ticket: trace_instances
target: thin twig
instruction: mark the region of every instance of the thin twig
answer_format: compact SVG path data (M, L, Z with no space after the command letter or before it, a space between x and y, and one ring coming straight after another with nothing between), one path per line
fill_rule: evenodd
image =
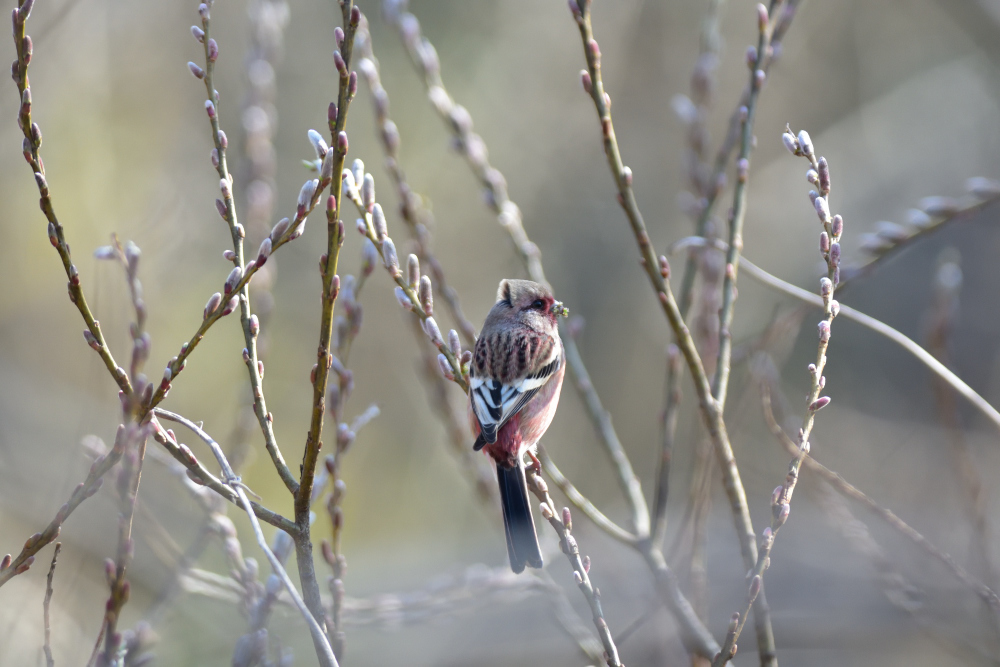
M338 663L328 640L318 621L307 607L282 565L269 546L242 483L231 467L221 447L210 435L190 420L180 415L161 409L156 409L157 416L182 424L194 433L209 446L222 469L225 482L238 496L240 505L250 519L258 544L270 563L275 574L278 575L300 613L308 625L314 644L317 648L317 656L324 667L337 667Z
M812 167L807 171L807 180L818 189L808 193L822 227L820 234L819 248L827 267L827 275L820 280L820 294L823 306L823 317L818 326L819 339L815 363L808 366L811 385L795 451L783 484L775 488L771 498L771 524L763 531L757 560L748 575L749 583L746 607L734 617L722 649L713 661L713 667L722 667L736 654L736 645L751 606L761 594L764 574L770 563L769 556L778 532L789 516L791 500L797 484L802 463L810 450L810 437L817 413L831 402L829 396L820 396L826 385L825 369L832 324L841 307L834 297L840 274L840 245L844 224L841 215L831 215L829 200L831 185L830 169L826 159L815 154L811 138L804 130L796 136L787 129L783 136L784 144L794 155L804 157Z
M0 587L12 578L27 571L35 560L35 556L42 548L56 539L60 532L62 525L70 515L83 501L92 496L101 488L105 474L120 460L123 453L124 443L116 441L115 446L105 455L100 457L94 461L85 480L77 485L67 502L62 505L54 517L42 532L35 533L26 540L20 553L12 559L9 553L0 560Z
M526 471L529 489L534 493L541 503L541 513L559 535L561 548L569 561L573 571L574 580L586 599L591 609L593 620L605 650L604 658L608 667L622 667L611 632L603 616L599 591L589 580L590 557L581 557L578 544L572 533L572 518L569 508L563 508L560 518L556 516L552 499L548 492L547 485L540 475L541 465L536 458L533 467Z
M24 136L23 154L33 172L40 198L40 207L48 222L48 238L59 254L67 277L70 301L77 307L87 326L84 333L86 341L98 353L116 384L127 395L132 394L132 387L127 373L115 360L104 337L99 323L95 318L85 298L78 269L73 263L70 248L65 238L64 229L57 219L46 178L44 165L39 151L42 143L42 133L37 123L32 122L31 109L31 95L28 77L28 66L32 56L33 45L30 36L26 35L26 22L30 15L33 0L23 0L13 12L13 33L17 56L12 73L21 101L18 118L18 123Z
M910 353L957 392L965 398L1000 430L1000 412L960 378L917 343L897 330L874 318L846 305L840 304L839 316L857 323L889 339ZM762 269L744 258L742 263L748 274L763 284L802 301L818 307L823 307L821 297L785 281Z
M49 570L46 579L46 590L43 603L44 638L43 649L47 667L54 667L55 662L52 654L51 643L51 635L50 606L53 593L53 580L58 557L61 550L62 543L56 542Z
M204 45L205 65L203 72L191 68L204 82L209 101L214 105L214 113L208 113L214 146L212 160L220 180L222 197L219 209L230 231L233 247L232 261L241 276L247 269L244 254L245 229L238 221L232 188L233 180L228 168L227 155L228 141L220 126L219 97L213 83L214 67L219 51L216 41L211 36L211 17L207 11L201 17L202 32L199 39ZM269 418L262 386L263 377L258 363L257 338L259 323L251 313L249 297L249 283L244 283L236 294L239 300L242 330L246 347L244 358L248 370L253 398L253 408L264 437L265 447L277 472L288 490L294 494L298 483L281 454L273 429L273 420ZM263 265L268 258L267 254L259 254L254 261L254 265Z
M110 590L110 595L106 605L102 630L105 646L103 654L98 656L98 664L104 667L113 665L123 645L123 635L118 629L121 611L130 598L130 585L126 577L134 552L134 541L132 537L133 520L147 440L153 428L149 423L141 424L131 422L119 427L116 437L116 447L120 439L123 444L123 455L117 481L119 504L118 542L115 560L108 559L105 564Z

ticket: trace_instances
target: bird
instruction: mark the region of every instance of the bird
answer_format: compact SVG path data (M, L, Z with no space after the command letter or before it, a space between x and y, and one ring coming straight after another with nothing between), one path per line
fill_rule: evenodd
M555 300L550 290L541 284L525 280L504 279L499 283L496 302L488 314L474 347L470 368L469 417L475 434L474 451L484 450L495 463L502 507L509 561L513 572L520 573L525 567L542 568L543 561L531 512L523 455L533 450L550 425L557 408L565 371L564 347L558 332L557 317L569 313L562 303Z

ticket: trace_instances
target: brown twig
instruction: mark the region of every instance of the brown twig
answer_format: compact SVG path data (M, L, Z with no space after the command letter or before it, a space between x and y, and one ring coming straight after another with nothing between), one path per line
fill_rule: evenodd
M315 572L309 526L312 497L312 487L322 444L321 438L326 405L328 379L333 359L331 352L334 318L334 308L340 288L340 278L336 275L340 249L344 240L344 225L341 219L342 188L335 184L327 201L327 249L320 259L322 286L322 307L317 360L312 372L313 388L311 418L303 454L299 484L294 500L295 521L299 529L295 536L296 560L305 600L317 621L323 622L324 613ZM348 146L347 134L344 130L350 103L356 93L357 73L350 71L354 38L361 16L360 9L354 6L353 0L341 0L340 4L344 28L337 33L338 48L333 57L339 74L338 97L336 104L331 104L328 114L332 145L323 156L323 176L340 176L346 157Z
M582 75L584 87L594 102L601 124L604 149L618 192L618 197L635 236L645 270L658 297L694 380L700 408L718 457L741 545L741 551L746 567L750 567L757 561L757 547L744 489L732 451L723 417L723 404L714 394L688 328L685 323L668 282L670 268L665 258L656 258L632 186L632 171L623 164L610 113L610 96L605 92L601 76L600 49L593 35L589 2L579 3L575 0L569 4L579 28L588 69ZM755 608L759 650L764 664L772 664L774 649L773 636L765 598L761 596ZM771 33L766 8L763 12L761 38ZM752 130L746 122L744 127L752 139Z
M569 508L563 508L561 516L557 517L554 509L555 505L548 492L547 485L540 475L541 464L537 459L533 459L533 467L527 470L528 487L534 493L541 503L541 513L559 535L561 548L569 561L573 571L574 580L586 599L591 609L593 620L605 650L604 658L608 667L622 667L611 632L603 616L599 591L589 580L590 558L581 556L578 544L572 533L572 518Z
M31 38L26 33L26 23L35 0L23 0L13 12L13 32L17 56L12 73L21 101L18 118L18 123L24 136L23 154L33 172L40 197L40 207L48 222L48 236L51 243L57 250L67 276L70 301L77 307L87 326L85 338L89 345L98 353L115 382L125 394L132 394L132 387L128 374L116 362L106 342L99 323L95 318L85 298L78 269L73 264L69 246L65 238L64 229L56 216L45 174L45 168L39 151L42 143L42 135L38 124L32 121L31 110L31 95L28 74L28 66L32 56L33 47Z

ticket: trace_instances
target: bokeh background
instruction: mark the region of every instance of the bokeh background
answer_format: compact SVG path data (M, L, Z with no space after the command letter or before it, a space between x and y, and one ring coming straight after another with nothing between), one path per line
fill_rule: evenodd
M833 171L833 209L846 217L845 258L863 262L860 237L882 219L900 221L924 195L959 195L968 176L1000 177L1000 2L990 0L803 1L763 92L757 119L745 256L785 279L814 291L819 259L803 161L789 157L779 138L786 124L808 130ZM47 176L88 294L117 356L127 354L130 309L120 269L89 254L113 233L138 243L153 346L152 375L197 328L204 302L228 274L228 232L213 208L217 190L202 86L184 65L202 56L187 27L197 20L196 2L135 3L118 0L39 0L28 26L36 44L31 76L35 118L44 131ZM594 381L649 496L656 470L669 329L644 276L605 163L593 106L580 89L581 44L565 2L428 0L410 3L440 56L445 84L472 117L540 249L557 296L587 322L579 343ZM383 414L360 434L344 463L346 591L357 598L419 590L477 564L502 568L506 557L499 515L478 498L450 451L421 384L419 348L380 268L363 291L364 324L351 356L356 383L347 414L378 404ZM115 386L83 340L20 148L14 84L7 82L0 102L0 362L0 552L16 552L25 538L46 524L90 465L81 441L92 433L110 443L120 418ZM996 664L998 647L981 603L944 569L857 506L850 531L807 474L773 554L766 582L783 664ZM834 403L819 416L812 453L905 519L987 583L997 584L978 544L995 557L1000 451L996 430L959 400L957 416L974 466L983 479L987 534L973 527L967 486L938 414L931 376L910 355L843 318L835 323L827 386ZM619 141L654 243L661 251L693 230L680 204L686 187L685 130L672 111L675 95L687 94L708 0L595 2L593 13ZM393 28L381 21L375 1L363 4L402 141L401 164L435 216L435 248L473 323L483 321L501 278L524 276L522 266L433 110ZM999 209L994 205L915 243L853 286L842 300L924 342L941 258L960 263L963 278L948 346L952 368L995 405L1000 404L998 356ZM347 627L347 665L584 664L541 595L517 592L423 621ZM331 55L339 11L333 2L289 0L283 52L275 71L276 219L292 212L311 152L305 131L322 128L337 85ZM319 309L318 259L325 231L313 220L303 238L278 252L265 388L285 457L298 461L307 428ZM102 491L66 522L52 608L57 665L84 662L99 629L106 594L102 561L115 549L115 497ZM683 664L687 659L641 560L578 517L575 528L614 632L636 628L619 646L626 665ZM127 627L144 618L202 521L199 508L162 464L149 460L143 474ZM241 333L231 317L214 327L178 379L165 406L189 416L226 444L246 399ZM158 665L226 665L246 624L233 603L184 592L156 622ZM757 527L768 521L770 490L783 479L788 458L765 429L757 391L745 365L736 366L728 409L730 430ZM576 393L569 386L545 443L566 474L612 517L628 522L617 485ZM216 2L212 26L221 51L216 73L242 217L240 107L247 94L248 3ZM0 665L39 665L46 549L33 569L0 590ZM742 568L732 524L717 481L707 533L710 629L721 640L730 615L743 604ZM724 2L710 129L715 147L745 82L744 48L756 39L755 2ZM365 159L388 211L397 207L383 164L364 81L349 117L350 157ZM814 311L806 311L803 325L774 346L783 388L797 407L808 389L805 365L815 355ZM797 304L743 277L734 336L746 343ZM687 499L699 421L687 389L672 482L670 542ZM287 513L292 507L256 436L244 480L273 507ZM886 592L884 572L851 541L865 524L912 591L908 611ZM587 610L549 528L539 526L553 576L586 620ZM315 661L300 618L281 612L271 627L304 665ZM362 246L351 232L342 254L342 272L356 272ZM263 562L245 520L231 510L248 554ZM212 545L198 567L227 574L218 545ZM736 665L755 664L753 638L745 635ZM403 240L402 222L392 213L389 232ZM690 571L683 559L673 564L685 581ZM315 530L329 534L322 514Z

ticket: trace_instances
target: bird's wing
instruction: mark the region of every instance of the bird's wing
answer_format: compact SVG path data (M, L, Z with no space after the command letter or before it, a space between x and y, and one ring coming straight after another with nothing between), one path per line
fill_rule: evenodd
M493 378L472 376L470 386L473 412L480 426L481 433L473 449L480 450L484 445L496 442L498 430L524 407L524 406L555 373L560 367L561 357L557 356L542 368L521 378L505 383Z

